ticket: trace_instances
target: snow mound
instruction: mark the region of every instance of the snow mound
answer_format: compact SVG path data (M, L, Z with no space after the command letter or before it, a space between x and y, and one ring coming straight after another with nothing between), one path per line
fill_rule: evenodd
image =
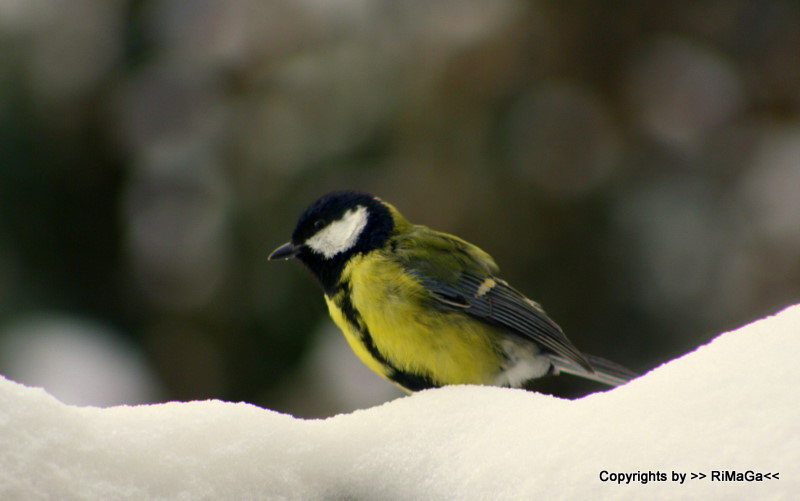
M43 391L0 378L0 499L438 499L789 499L800 491L800 313L799 304L770 317L717 337L714 341L619 388L572 401L519 390L485 387L458 386L422 392L381 406L323 420L302 420L247 404L210 401L101 408L66 406Z

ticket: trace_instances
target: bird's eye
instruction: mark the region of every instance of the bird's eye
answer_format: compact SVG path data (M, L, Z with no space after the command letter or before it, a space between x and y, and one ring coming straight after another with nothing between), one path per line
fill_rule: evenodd
M322 219L317 219L313 224L313 225L314 230L319 230L323 228L325 224L324 220Z

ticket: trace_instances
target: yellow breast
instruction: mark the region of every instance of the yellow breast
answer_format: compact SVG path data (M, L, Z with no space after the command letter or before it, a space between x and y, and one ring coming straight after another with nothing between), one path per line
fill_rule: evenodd
M447 313L431 308L429 294L415 278L404 273L400 265L378 252L374 252L367 256L355 256L347 266L342 276L350 285L350 299L353 307L363 321L376 348L393 367L408 373L426 376L438 384L491 384L501 371L503 362L498 345L502 333L459 312ZM362 341L362 333L349 322L334 298L326 298L331 316L343 332L352 349L367 366L386 378L390 373L390 368L386 367L370 353Z

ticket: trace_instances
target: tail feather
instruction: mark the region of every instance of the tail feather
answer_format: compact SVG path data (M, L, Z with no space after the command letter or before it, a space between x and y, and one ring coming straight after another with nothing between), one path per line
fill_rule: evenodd
M568 359L555 355L549 355L553 361L554 367L557 372L564 372L612 386L618 386L638 377L638 374L616 363L594 355L584 354L585 358L589 361L594 371L590 371Z

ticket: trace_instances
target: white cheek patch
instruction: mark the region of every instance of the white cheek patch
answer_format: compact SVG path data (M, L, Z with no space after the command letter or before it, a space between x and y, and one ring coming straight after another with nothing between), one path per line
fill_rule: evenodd
M356 243L359 236L367 224L368 214L366 207L359 206L346 212L341 219L332 222L324 228L307 240L305 244L316 253L322 255L326 258L330 258L353 247Z

